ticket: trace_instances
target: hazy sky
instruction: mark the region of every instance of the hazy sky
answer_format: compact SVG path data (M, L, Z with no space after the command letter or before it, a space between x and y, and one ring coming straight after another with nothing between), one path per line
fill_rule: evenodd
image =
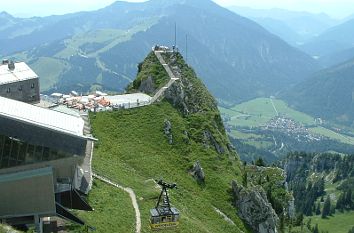
M6 11L12 14L23 17L34 16L41 16L55 14L61 14L86 10L93 10L101 8L110 4L116 0L3 0L0 6L0 11ZM323 12L327 13L336 18L342 18L352 14L354 14L354 0L213 0L223 6L229 6L233 5L240 6L248 6L253 8L266 9L277 7L292 10L316 12L316 13ZM127 0L131 2L140 2L144 0Z

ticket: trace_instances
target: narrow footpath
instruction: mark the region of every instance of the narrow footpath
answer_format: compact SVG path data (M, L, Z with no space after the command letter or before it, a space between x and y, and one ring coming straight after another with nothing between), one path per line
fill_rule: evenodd
M272 98L270 98L270 101L276 114L276 116L279 116L279 112L277 110Z
M135 211L136 221L136 228L135 232L140 233L141 231L141 215L137 201L136 195L132 189L128 187L124 187L116 183L105 177L99 175L95 173L92 173L92 176L97 179L105 183L120 189L129 194L133 207ZM156 102L175 81L180 80L173 73L171 69L167 63L166 63L161 54L165 52L161 51L154 51L155 54L159 61L166 71L169 76L170 79L166 85L159 89L155 95L151 98L150 104ZM101 67L102 69L105 67Z
M93 173L93 177L98 179L105 183L120 189L128 193L131 199L132 204L135 211L136 221L136 228L135 232L138 233L142 232L141 231L141 215L137 201L137 199L133 189L132 189L128 187L124 187L102 176Z

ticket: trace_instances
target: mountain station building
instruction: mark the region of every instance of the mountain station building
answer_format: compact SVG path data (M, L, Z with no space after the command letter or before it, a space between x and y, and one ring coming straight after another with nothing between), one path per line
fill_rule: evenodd
M7 60L3 60L0 64L0 96L17 100L22 101L28 103L37 103L40 101L39 82L39 77L26 63L22 62L15 62Z
M84 133L85 121L79 116L75 116L32 105L25 102L34 102L38 100L38 95L32 95L32 84L34 84L34 89L38 89L38 77L23 63L15 63L15 70L9 71L7 64L0 67L0 89L1 95L7 88L11 89L7 97L15 97L12 99L0 97L0 221L12 225L35 224L38 233L42 231L42 220L46 217L56 216L84 225L84 222L71 213L68 209L93 210L82 197L91 190L92 179L91 162L94 138ZM16 100L22 85L22 92L20 96L24 102ZM28 74L27 78L22 77L24 73ZM16 78L18 82L12 81Z

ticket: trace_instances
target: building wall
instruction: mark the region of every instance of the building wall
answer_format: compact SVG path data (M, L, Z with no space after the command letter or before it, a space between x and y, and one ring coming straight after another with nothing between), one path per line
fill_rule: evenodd
M74 178L77 166L83 163L83 158L81 157L72 157L68 158L65 158L57 160L51 161L37 162L37 163L20 166L12 167L10 168L0 169L0 176L5 174L9 174L18 172L38 169L48 167L52 167L53 169L53 181L55 186L57 183L57 181L71 179L69 180L73 180ZM1 191L1 186L0 189Z
M24 216L30 216L36 214L46 216L55 214L55 199L52 168L49 167L30 171L20 172L13 174L0 175L0 217L2 218Z
M20 101L30 103L37 103L40 101L39 80L37 77L36 79L32 79L19 82L4 84L0 85L0 96Z
M18 120L6 118L7 117L0 116L0 134L8 137L12 137L20 140L27 143L38 146L43 146L47 147L68 153L74 155L85 156L85 153L87 141L86 139L77 137L73 135L67 134L46 128L33 125L29 123L19 122Z

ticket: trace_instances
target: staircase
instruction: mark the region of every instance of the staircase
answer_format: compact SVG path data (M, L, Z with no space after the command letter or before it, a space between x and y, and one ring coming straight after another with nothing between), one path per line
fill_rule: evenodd
M165 91L176 81L179 80L173 73L170 67L165 61L162 56L161 53L165 53L161 51L154 51L155 54L159 61L166 71L170 78L169 82L164 86L152 97L151 102L152 103L153 103L159 100L162 95L164 95Z

